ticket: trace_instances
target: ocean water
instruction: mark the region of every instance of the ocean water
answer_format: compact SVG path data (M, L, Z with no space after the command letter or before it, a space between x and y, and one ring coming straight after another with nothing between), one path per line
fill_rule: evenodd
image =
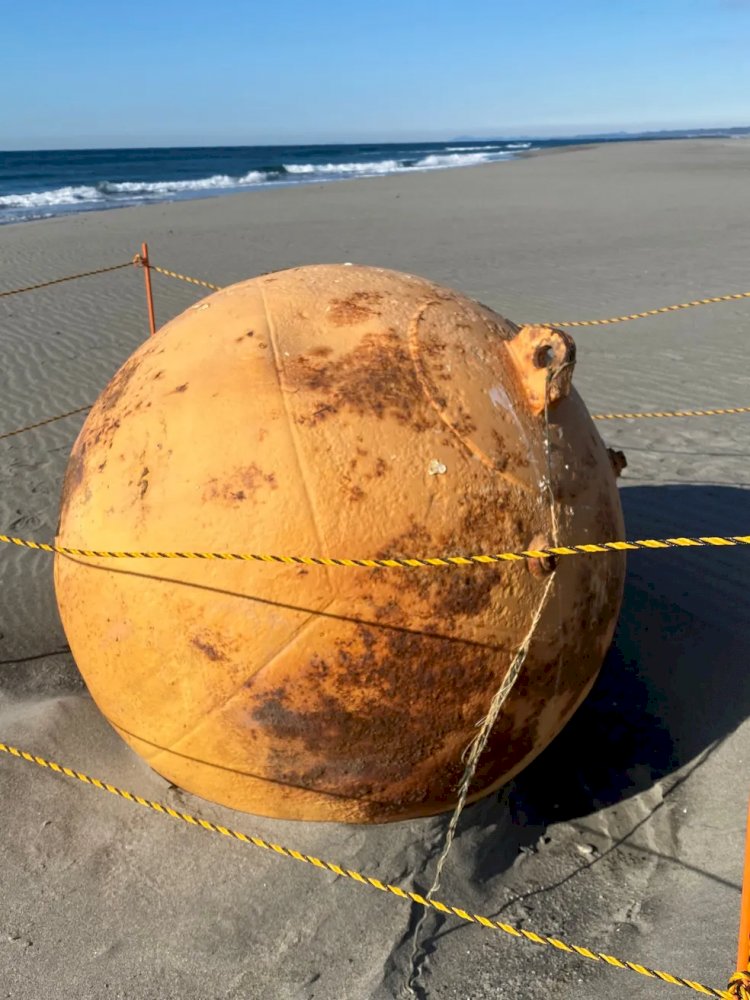
M543 140L462 140L434 143L115 149L0 152L0 223L27 221L63 214L189 198L215 196L266 186L336 181L342 179L465 167L512 159L527 150L580 143L582 138ZM623 141L622 137L597 137L597 141Z
M447 143L167 148L0 152L0 223L32 220L61 214L188 198L215 196L272 185L287 185L427 170L454 168L509 159L534 145L530 142L457 142Z

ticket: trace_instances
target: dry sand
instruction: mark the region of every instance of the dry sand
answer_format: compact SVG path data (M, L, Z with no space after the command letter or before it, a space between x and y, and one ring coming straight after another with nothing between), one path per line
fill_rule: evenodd
M750 744L746 658L750 632L746 599L747 551L717 550L632 555L620 626L600 679L591 697L553 747L501 794L466 811L440 896L472 909L722 987L733 966ZM455 286L517 320L562 320L611 315L750 287L750 141L688 141L605 146L474 169L337 183L78 216L0 229L0 287L8 288L129 258L147 237L156 262L224 284L263 271L309 262L349 260L404 269ZM23 1000L50 998L382 1000L400 995L414 914L408 904L304 866L200 832L0 755L0 996ZM445 818L366 828L276 822L223 810L171 789L117 739L88 698L68 652L55 608L49 556L6 548L0 551L0 738L153 797L385 879L422 889L428 885ZM146 332L140 274L124 271L0 301L2 431L91 401ZM580 359L574 380L593 412L750 404L746 340L750 330L750 302L741 300L624 325L576 330ZM604 438L629 456L621 491L630 537L749 533L748 416L600 424ZM677 995L671 987L452 921L432 921L425 995L440 1000ZM0 530L34 538L52 538L65 459L82 420L80 416L1 442ZM192 287L155 277L157 316L163 322L197 299Z

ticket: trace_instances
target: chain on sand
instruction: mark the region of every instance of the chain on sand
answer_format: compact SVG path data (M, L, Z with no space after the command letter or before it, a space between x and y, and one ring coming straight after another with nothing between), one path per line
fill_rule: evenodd
M583 947L566 943L560 939L517 927L436 899L428 899L416 892L407 890L361 873L255 836L243 833L198 816L176 810L165 804L153 801L94 777L7 744L0 742L0 751L117 796L128 801L206 831L239 841L350 880L449 916L538 945L548 946L560 951L622 970L628 970L665 983L686 988L705 996L729 1000L737 994L707 986L698 982Z

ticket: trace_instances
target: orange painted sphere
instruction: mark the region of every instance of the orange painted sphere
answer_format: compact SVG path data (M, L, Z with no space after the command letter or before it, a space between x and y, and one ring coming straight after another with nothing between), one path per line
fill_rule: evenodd
M461 295L418 278L377 268L332 265L300 268L248 280L209 296L173 320L131 356L100 395L73 448L64 485L58 542L63 545L100 550L239 552L365 558L460 556L623 538L621 510L606 450L571 382L575 346L560 330L517 326ZM121 736L161 774L182 788L232 807L285 818L378 822L434 813L455 805L463 755L546 595L521 674L492 732L471 788L472 799L488 793L524 767L558 733L590 689L612 638L624 583L624 556L614 554L469 566L381 569L232 561L55 557L58 604L72 652L96 704Z

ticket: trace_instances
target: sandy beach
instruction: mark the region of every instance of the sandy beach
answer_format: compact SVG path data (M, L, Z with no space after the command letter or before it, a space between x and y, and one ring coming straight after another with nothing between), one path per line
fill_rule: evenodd
M733 969L747 802L750 696L745 674L750 621L745 593L748 552L717 549L631 554L623 608L614 643L592 694L553 745L503 791L466 810L438 897L460 907L723 989ZM84 214L0 227L0 291L129 260L146 239L155 264L224 285L264 272L308 263L350 261L405 270L457 288L517 322L560 322L613 316L750 288L750 140L687 140L591 146L479 167L255 191L217 198ZM402 996L418 907L288 859L206 833L0 754L0 997L154 1000L387 1000ZM273 821L221 808L172 788L134 755L100 716L75 669L57 613L48 554L0 548L0 739L180 809L419 892L428 888L447 817L367 827ZM141 272L123 270L0 300L0 434L91 402L148 332ZM574 382L592 413L750 406L744 339L750 332L750 300L745 299L617 325L572 329L579 350ZM750 481L745 465L750 415L600 422L603 440L628 456L620 487L629 539L750 533ZM450 919L431 916L422 995L433 1000L539 1000L551 996L591 1000L612 992L638 1000L681 994L678 988ZM0 441L0 531L41 541L54 538L63 473L83 415ZM157 321L163 324L205 294L189 284L153 275Z

